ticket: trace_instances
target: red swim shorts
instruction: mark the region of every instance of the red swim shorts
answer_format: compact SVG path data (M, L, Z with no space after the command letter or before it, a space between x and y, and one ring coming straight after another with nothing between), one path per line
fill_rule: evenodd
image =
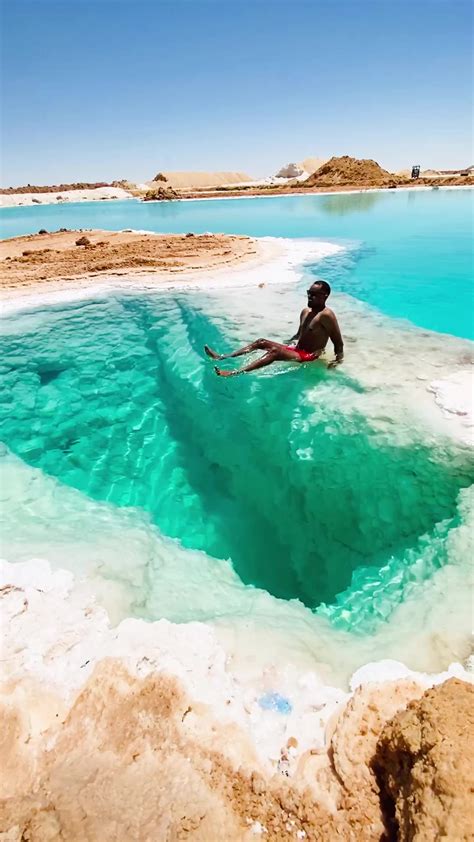
M283 346L289 350L295 352L298 354L301 362L308 362L313 361L319 357L319 353L313 353L297 348L293 346Z

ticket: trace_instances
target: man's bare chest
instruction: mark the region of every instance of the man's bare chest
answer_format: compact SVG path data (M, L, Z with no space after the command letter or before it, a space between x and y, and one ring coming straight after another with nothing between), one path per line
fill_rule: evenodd
M304 320L302 330L302 335L306 335L311 334L321 335L322 333L327 334L327 330L324 323L321 319L321 313L315 314L309 313Z

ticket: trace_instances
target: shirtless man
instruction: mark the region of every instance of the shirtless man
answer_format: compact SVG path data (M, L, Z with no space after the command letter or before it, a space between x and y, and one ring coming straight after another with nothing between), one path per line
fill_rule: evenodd
M299 329L291 341L298 340L294 346L285 345L266 339L259 339L229 354L218 354L206 345L204 349L207 355L215 360L219 360L237 357L258 350L266 351L264 355L255 361L239 369L231 370L224 370L214 366L217 375L226 377L257 370L278 361L293 361L301 363L316 360L321 354L330 338L334 347L335 359L329 363L329 367L334 367L343 361L343 341L337 320L333 311L326 306L326 301L331 291L329 284L324 281L317 281L307 290L308 304L301 312Z

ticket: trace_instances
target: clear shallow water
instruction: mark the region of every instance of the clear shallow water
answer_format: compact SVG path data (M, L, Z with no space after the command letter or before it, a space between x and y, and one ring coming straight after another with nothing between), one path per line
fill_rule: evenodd
M417 276L400 297L401 262L388 262L384 275L377 272L376 263L408 241L407 226L400 221L400 245L394 244L386 229L397 201L401 209L426 197L465 195L448 191L443 194L381 194L314 198L332 200L316 217L340 223L336 238L347 243L347 250L310 267L298 286L153 295L119 295L5 318L0 342L3 391L0 404L0 437L15 456L3 453L2 550L13 561L41 555L88 578L116 617L133 614L177 620L228 618L243 633L253 624L293 655L297 647L319 660L352 666L377 657L399 657L420 669L440 669L452 658L463 658L469 623L468 588L472 507L467 496L474 472L467 448L419 411L427 394L425 384L468 365L471 343L422 331L382 317L363 303L378 291L388 312L402 304L404 317L417 300L437 304L414 309L432 321L441 298L424 284L420 267L434 251L441 256L439 204L430 225L422 213L417 224L430 230L430 248L421 253ZM311 274L327 277L338 291L350 290L357 298L335 295L334 302L346 340L346 363L331 373L321 363L300 367L287 366L229 382L217 379L202 352L204 341L226 349L257 335L290 336ZM302 223L305 199L244 201L257 216L267 209L260 233L314 232L314 218ZM451 275L456 259L445 241L448 258L440 258L436 286L447 276L454 294L466 295L464 269ZM465 246L467 206L453 202L451 220L463 220L451 234ZM236 206L229 201L176 205L193 214L201 208L212 214ZM151 209L162 217L166 206L123 203L128 208ZM237 217L219 224L215 215L216 230L238 230ZM373 214L373 246L367 246L368 230L369 215ZM465 308L451 314L456 323L471 315ZM284 225L283 201L296 212ZM153 227L138 221L116 227ZM117 208L93 204L94 213ZM381 223L375 207L385 208ZM210 229L208 217L200 228Z
M222 348L262 329L251 313L253 292L229 291L219 293L112 297L15 317L0 343L5 400L0 406L0 437L22 460L94 500L146 512L164 537L179 539L184 549L204 551L203 559L230 559L240 580L286 600L296 598L341 629L370 633L402 603L408 591L451 561L447 537L460 526L459 493L472 482L472 467L463 447L414 423L403 405L399 406L384 370L385 390L354 375L354 368L331 373L324 366L280 367L276 372L226 382L216 378L201 349L205 341ZM105 572L112 580L141 581L135 612L155 617L156 602L149 595L163 589L163 572L153 567L155 552L147 546L136 551L132 569ZM275 332L289 331L290 313L297 309L299 295L292 289L262 291L263 313L273 304ZM367 368L373 350L388 361L394 337L382 344L383 330L374 335L370 312L360 311L368 325L360 342L365 348L360 374ZM411 359L412 347L452 359L458 348L425 348L415 332L398 335ZM186 610L197 617L209 603L207 577L196 583ZM351 342L361 315L340 311ZM176 596L164 600L160 594L160 613L177 619ZM226 592L217 611L229 612L234 598ZM392 403L393 421L386 420L386 403ZM228 568L216 569L216 584ZM35 519L37 503L27 504Z
M345 257L330 260L316 270L331 282L336 290L352 294L391 316L407 319L421 327L474 339L474 310L472 234L473 230L473 190L385 191L371 193L160 203L143 203L132 200L120 202L96 202L1 209L0 222L3 237L36 232L41 228L56 230L61 227L76 228L84 227L117 230L129 228L163 232L222 232L260 236L295 237L314 237L341 242L349 247Z

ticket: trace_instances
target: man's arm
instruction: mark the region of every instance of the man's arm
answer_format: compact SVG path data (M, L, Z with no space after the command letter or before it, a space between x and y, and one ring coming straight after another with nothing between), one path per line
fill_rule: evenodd
M330 313L324 314L324 323L334 347L335 359L329 363L329 367L333 367L343 362L344 354L344 345L340 329L335 314L331 311Z
M296 333L289 341L292 342L295 340L299 340L300 339L302 327L304 322L307 315L310 311L309 308L304 308L301 312L300 317L300 321L298 329Z

